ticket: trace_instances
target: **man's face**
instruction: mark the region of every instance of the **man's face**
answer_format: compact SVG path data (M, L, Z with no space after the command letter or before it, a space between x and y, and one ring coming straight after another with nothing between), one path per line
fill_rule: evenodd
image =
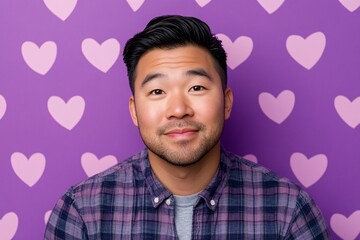
M219 147L219 141L223 128L224 120L230 116L232 101L232 94L230 89L223 90L220 76L216 70L214 61L209 53L204 49L194 46L185 46L172 49L152 49L141 57L137 66L134 86L135 94L130 98L129 107L133 122L139 129L142 138L149 151L158 157L174 165L181 166L188 166L197 162L215 147Z

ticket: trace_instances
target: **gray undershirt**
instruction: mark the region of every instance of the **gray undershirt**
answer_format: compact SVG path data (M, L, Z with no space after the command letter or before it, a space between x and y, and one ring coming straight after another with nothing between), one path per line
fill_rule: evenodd
M193 211L194 206L198 198L198 194L193 194L195 195L183 196L175 196L174 194L175 202L175 222L177 234L180 240L191 240L192 234Z

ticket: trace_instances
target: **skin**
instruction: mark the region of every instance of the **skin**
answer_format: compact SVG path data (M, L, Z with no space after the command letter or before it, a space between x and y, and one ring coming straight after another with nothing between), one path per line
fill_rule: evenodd
M198 193L206 187L216 172L220 161L220 139L223 129L224 121L230 117L232 107L233 97L231 89L222 87L220 75L216 70L215 62L209 53L205 50L196 46L189 45L170 49L153 49L146 53L140 58L136 70L134 86L134 96L130 97L129 108L133 123L138 127L141 137L148 149L149 159L153 172L164 186L175 195L188 195Z

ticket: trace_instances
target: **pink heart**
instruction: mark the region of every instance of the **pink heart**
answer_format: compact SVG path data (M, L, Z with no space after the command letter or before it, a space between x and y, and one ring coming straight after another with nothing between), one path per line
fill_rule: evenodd
M340 3L347 9L351 12L355 11L356 9L360 7L360 0L339 0Z
M291 113L294 107L295 103L295 97L294 93L289 90L284 90L277 96L279 97L275 97L269 93L265 92L261 93L259 96L259 104L262 110L266 116L275 122L279 124L280 124L285 120L286 120Z
M204 7L205 6L212 1L210 0L195 0L198 4L200 7Z
M293 59L305 68L309 70L319 61L325 49L326 43L326 39L325 35L321 32L316 32L308 36L306 39L305 39L300 36L296 35L292 35L288 37L286 43L286 47L289 53Z
M233 43L230 38L224 34L216 34L216 35L222 42L224 48L228 55L227 63L230 68L234 69L239 65L245 61L250 55L253 49L253 43L252 39L246 36L241 36L237 38Z
M34 43L30 41L27 41L22 44L22 55L27 65L34 71L42 75L44 75L50 70L54 63L56 59L57 51L57 46L55 42L49 41L48 41L44 43L39 47Z
M336 111L346 124L347 123L350 127L355 128L360 124L360 97L358 97L354 100L352 102L347 98L344 96L340 95L336 97L334 102Z
M81 119L83 115L85 108L85 102L83 98L79 96L75 96L70 99L67 103L61 98L56 96L53 96L49 98L48 103L48 109L51 115L55 120L57 122L66 129L71 130L76 126Z
M316 183L323 175L327 169L328 161L327 157L323 154L319 154L312 157L308 159L304 154L296 152L292 154L290 161L290 165L292 170L299 181L306 187L308 187Z
M0 121L5 114L7 106L5 98L1 95L0 96Z
M46 213L44 215L44 221L46 225L48 221L52 212L52 210L48 210L50 211L46 211Z
M70 15L73 11L77 3L77 0L44 0L44 2L46 6L52 13L58 17L63 21L65 21Z
M9 240L13 239L17 231L18 225L18 217L15 212L10 212L6 214L0 219L0 239L3 240Z
M11 159L12 168L17 176L30 187L34 186L39 180L43 174L44 170L45 170L46 160L44 155L40 153L34 153L29 159L23 154L19 152L16 152L12 154Z
M136 12L142 5L145 1L146 0L127 0L128 3L134 12Z
M248 154L243 157L243 158L253 162L256 163L258 162L257 157L254 155L252 154Z
M330 220L330 224L334 232L340 237L345 240L353 240L358 239L357 237L359 236L360 232L360 210L358 210L353 213L347 218L343 215L337 213L333 215L332 216Z
M107 169L112 166L118 163L118 162L115 156L109 155L105 156L100 159L97 158L97 156L89 152L82 154L81 160L81 164L85 172L88 177L92 176Z
M101 71L105 73L110 69L118 58L120 51L120 45L117 40L112 38L105 41L100 45L95 39L87 38L82 43L82 51L86 59L94 66Z
M257 0L260 5L270 14L274 13L284 2L286 0Z

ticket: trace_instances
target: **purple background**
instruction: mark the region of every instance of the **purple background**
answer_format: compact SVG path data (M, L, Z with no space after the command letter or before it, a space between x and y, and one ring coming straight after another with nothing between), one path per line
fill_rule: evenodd
M229 85L233 90L235 99L233 112L225 127L222 144L228 149L240 155L254 154L259 163L292 180L302 186L315 200L320 207L335 239L349 239L341 232L353 232L354 239L360 239L360 215L360 190L358 181L360 168L359 126L351 127L340 117L334 106L334 99L341 94L352 101L360 96L360 9L350 11L339 0L317 0L285 1L274 13L268 13L257 0L212 0L202 7L194 0L145 0L139 9L134 11L125 0L94 0L78 1L71 15L63 21L48 9L43 1L2 0L0 4L0 94L6 101L6 111L0 122L0 226L5 223L5 213L14 212L18 218L18 229L13 239L42 239L45 226L44 214L53 207L58 198L71 186L88 177L81 165L81 156L86 152L90 152L101 158L107 155L113 155L120 161L142 149L143 145L136 128L132 123L128 111L128 99L131 94L124 65L122 61L122 51L127 39L142 29L152 17L163 14L179 14L196 16L206 21L215 33L226 34L232 41L241 36L249 36L253 42L253 49L250 56L234 69L229 69ZM286 40L291 35L300 35L304 38L316 32L322 32L326 37L326 47L319 61L309 70L297 63L290 55L286 47ZM101 43L110 38L116 39L120 44L120 55L113 66L105 73L90 64L82 52L81 45L86 38L92 38ZM47 105L50 96L58 96L67 101L74 96L81 96L86 102L85 111L79 123L71 130L64 128L50 115ZM294 152L300 152L310 158L318 154L326 155L328 162L327 169L320 179L308 187L303 186L290 166L290 158ZM40 46L47 41L54 41L57 46L57 56L53 65L45 75L37 73L25 63L20 47L27 41L31 41ZM259 95L265 91L276 96L284 90L291 90L296 96L294 110L280 125L267 117L259 105ZM35 153L42 153L46 158L46 167L40 179L31 188L16 175L11 163L11 157L14 152L21 152L28 158ZM347 221L332 225L331 220L337 213L344 216ZM354 105L353 114L359 118L360 104ZM0 239L5 239L5 232L0 232Z

